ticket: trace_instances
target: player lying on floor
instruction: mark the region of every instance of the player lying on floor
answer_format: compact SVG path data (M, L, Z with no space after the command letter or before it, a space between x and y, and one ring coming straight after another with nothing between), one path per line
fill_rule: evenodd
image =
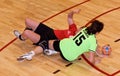
M97 20L93 20L95 21L92 21L90 26L82 28L76 35L70 38L66 38L61 40L51 40L47 41L45 40L41 42L40 42L39 46L38 46L33 50L28 53L25 54L19 57L18 60L20 60L20 61L25 59L30 60L31 60L34 55L39 54L43 52L44 52L45 49L49 49L54 50L60 53L60 56L65 60L69 61L73 61L77 59L80 55L85 53L88 52L89 52L89 56L88 60L92 63L94 64L99 62L96 59L95 61L95 56L97 48L97 41L95 36L102 31L102 30L104 26L105 25L101 22Z
M74 24L73 16L74 14L78 14L80 10L78 9L79 10L74 10L69 13L68 12L68 17L67 19L69 27L68 29L62 30L55 30L42 23L37 23L37 22L30 19L26 19L25 24L26 22L26 27L22 34L17 30L14 30L14 33L16 37L23 41L27 40L25 39L30 39L34 44L38 46L41 41L46 40L54 40L52 39L60 40L64 38L68 38L72 36L74 36L77 31L77 28L75 22ZM57 53L56 51L52 51L47 49L46 51L45 49L45 53L48 55L52 54L53 53Z

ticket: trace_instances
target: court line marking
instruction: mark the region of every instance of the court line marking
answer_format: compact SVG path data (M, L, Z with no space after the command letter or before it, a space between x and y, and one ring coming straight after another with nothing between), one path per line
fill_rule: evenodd
M53 15L42 21L41 20L42 23L47 21L52 18L68 10L78 6L83 4L91 0L86 0L82 2L74 5L64 10ZM0 51L1 51L14 42L17 38L15 38L9 42L1 48L0 47Z
M120 39L118 39L113 42L117 42L120 41Z
M48 18L42 21L43 22L45 22L50 19L60 14L73 8L83 4L91 0L87 0L85 1L84 1L75 5L72 6L62 11L61 11L58 13L52 16L51 16Z
M62 70L57 69L59 70L54 71L53 74L55 74L61 71Z
M83 4L91 0L86 0L82 2L74 5L62 11L58 12L58 13L53 15L42 21L41 20L42 23L47 21L56 16L68 10L78 6ZM1 48L0 47L0 52L4 49L6 48L16 40L18 39L16 38L15 38L9 42ZM53 72L53 74L55 74L61 71L59 69Z
M84 60L94 68L104 74L109 75L107 76L112 76L118 74L120 71L120 70L115 72L116 73L111 74L111 75L108 73L107 73L104 71L98 68L88 61L84 55L85 54L82 55L83 59L86 59ZM86 2L90 1L91 0L87 0L83 2L75 5L71 7L60 12L42 21L43 22L44 22L62 13L70 9L80 5L81 4L85 3ZM99 15L94 18L85 25L86 26L92 22L94 20L103 15L115 10L119 9L120 7L116 8L113 8L115 9L110 10ZM12 40L7 44L0 49L0 51L1 51L14 42L17 38L15 38Z

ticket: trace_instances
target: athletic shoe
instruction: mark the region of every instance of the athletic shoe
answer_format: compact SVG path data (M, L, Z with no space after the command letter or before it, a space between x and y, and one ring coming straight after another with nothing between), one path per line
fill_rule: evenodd
M25 54L24 54L16 59L18 60L16 61L24 61L25 59L28 60L32 60L32 58L35 54L34 51L30 51L32 52L29 52Z
M59 53L58 52L54 50L46 49L44 51L45 56L46 55L51 55Z
M14 34L18 39L21 34L18 30L14 30Z

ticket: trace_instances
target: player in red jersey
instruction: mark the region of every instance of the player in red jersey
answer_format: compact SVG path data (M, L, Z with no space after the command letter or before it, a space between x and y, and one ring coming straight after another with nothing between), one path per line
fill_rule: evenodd
M75 24L73 19L73 15L79 13L80 10L75 10L71 11L69 14L68 12L68 17L67 21L68 21L69 28L64 30L57 30L53 29L42 23L39 23L30 19L26 19L25 21L26 27L22 34L17 30L14 30L14 33L16 37L23 41L27 40L25 39L30 39L35 45L39 45L40 42L44 40L52 40L56 39L60 40L64 38L68 38L74 35L75 35L75 34L77 30L77 28Z

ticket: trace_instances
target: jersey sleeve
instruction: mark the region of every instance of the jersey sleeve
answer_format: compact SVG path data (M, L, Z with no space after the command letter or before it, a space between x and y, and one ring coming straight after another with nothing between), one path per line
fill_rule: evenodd
M89 50L95 52L96 51L96 47L91 46Z
M76 24L71 24L73 25L69 25L69 31L73 32L75 35L75 33L77 30Z
M90 51L94 51L95 52L97 48L97 44L96 40L91 40L91 43L93 44L91 44L89 49Z

